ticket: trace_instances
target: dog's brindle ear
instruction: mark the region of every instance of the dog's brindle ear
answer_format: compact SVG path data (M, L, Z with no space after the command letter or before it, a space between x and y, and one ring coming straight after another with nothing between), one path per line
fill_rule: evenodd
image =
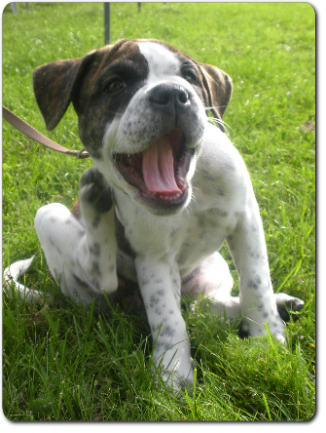
M55 128L65 113L74 95L76 89L78 80L85 72L85 68L91 61L97 51L92 51L83 58L68 60L63 60L45 64L37 68L33 74L33 83L34 91L37 102L46 124L47 129L51 130Z
M216 118L222 119L223 116L232 94L232 80L230 76L220 69L214 66L206 64L198 63L202 74L206 92L208 97L209 108L212 112Z

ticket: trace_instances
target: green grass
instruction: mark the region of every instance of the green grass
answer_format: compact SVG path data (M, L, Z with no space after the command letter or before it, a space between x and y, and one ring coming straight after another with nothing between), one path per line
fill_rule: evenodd
M274 289L302 298L306 303L298 321L287 326L288 347L282 347L270 337L253 342L239 339L235 326L205 314L191 315L185 307L185 317L191 340L193 355L198 364L196 387L178 397L155 381L152 372L150 331L145 317L136 317L119 310L108 317L92 308L76 306L62 296L54 285L33 227L35 211L44 204L57 201L71 207L78 195L78 183L81 173L92 164L90 160L79 161L47 150L18 133L3 121L3 266L36 253L34 267L22 280L31 288L52 293L55 301L29 306L15 298L3 297L3 410L9 420L310 420L315 412L315 218L315 18L313 8L306 3L233 3L143 4L139 14L136 4L115 4L111 3L111 39L148 37L160 39L178 47L200 61L217 65L229 73L234 82L234 93L224 119L229 126L229 135L243 156L250 172L263 219ZM33 96L31 77L33 69L43 63L63 58L79 57L103 44L103 3L31 3L29 12L22 3L16 16L7 5L3 15L3 104L41 131L64 146L81 149L74 112L71 108L54 132L47 132ZM223 246L223 254L230 260L227 249ZM232 263L232 274L237 279Z

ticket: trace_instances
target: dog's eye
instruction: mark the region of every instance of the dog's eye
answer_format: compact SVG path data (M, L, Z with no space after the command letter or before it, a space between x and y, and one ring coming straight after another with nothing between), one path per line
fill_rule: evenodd
M105 87L105 91L108 93L113 93L123 89L125 86L124 82L119 78L115 78L113 79L112 79L107 83Z
M183 72L183 78L191 84L194 84L197 80L197 78L194 72L190 70L186 70L188 71Z

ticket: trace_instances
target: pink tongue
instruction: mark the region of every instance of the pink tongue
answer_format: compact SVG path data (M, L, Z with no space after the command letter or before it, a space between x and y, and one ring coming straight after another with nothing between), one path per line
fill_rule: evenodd
M147 188L152 192L163 194L173 194L181 192L176 183L174 175L173 152L169 142L168 138L165 136L158 139L143 152L142 168L144 180Z

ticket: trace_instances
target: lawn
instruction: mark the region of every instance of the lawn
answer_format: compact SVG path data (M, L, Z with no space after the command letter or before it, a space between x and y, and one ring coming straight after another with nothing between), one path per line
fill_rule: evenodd
M228 134L243 156L249 170L263 218L274 290L300 297L306 302L298 320L287 325L287 347L281 346L271 338L255 341L240 339L234 325L206 314L192 315L185 303L184 314L190 336L193 356L198 365L196 385L191 391L175 395L154 380L151 370L151 339L146 317L137 317L118 310L108 317L95 309L76 306L62 296L54 285L33 227L33 219L38 208L47 203L61 202L70 208L78 196L78 178L91 164L91 160L76 160L53 152L24 137L4 121L2 170L3 192L3 266L35 254L34 265L22 281L31 288L53 294L50 302L46 296L39 304L29 306L15 297L3 296L3 412L9 420L255 420L310 420L315 412L315 14L308 3L144 3L139 13L135 3L111 3L111 42L124 38L157 38L176 46L199 61L214 64L229 73L233 80L233 96L224 119L228 126ZM102 46L104 40L103 3L30 3L30 11L21 2L18 14L12 14L8 5L3 12L3 104L36 128L65 147L80 149L76 117L71 106L57 128L51 134L47 131L33 95L32 72L40 64L60 59L77 57ZM234 290L237 294L237 276L225 245L221 251L229 261L236 282Z

